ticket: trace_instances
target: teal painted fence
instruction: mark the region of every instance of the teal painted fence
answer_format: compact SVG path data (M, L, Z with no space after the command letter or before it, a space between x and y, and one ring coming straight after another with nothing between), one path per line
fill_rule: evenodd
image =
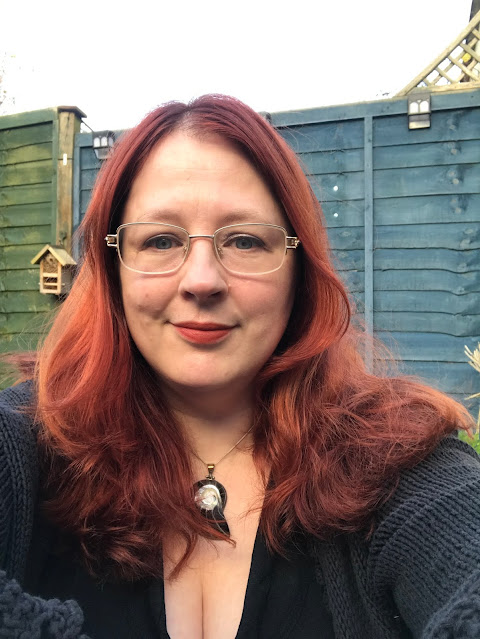
M73 228L76 230L84 216L90 200L93 186L101 165L94 152L92 144L92 133L78 133L75 138L74 155L73 198ZM117 141L124 131L114 131Z
M272 121L301 158L316 195L322 203L330 238L342 273L367 327L386 343L403 363L402 370L417 375L461 400L480 389L480 377L466 362L463 352L465 343L473 349L480 337L480 91L432 95L431 128L414 131L408 130L407 99L272 114Z
M463 353L464 345L474 348L480 338L480 95L478 91L433 94L431 128L414 131L408 130L407 99L400 99L272 114L272 122L300 157L315 192L322 204L331 242L339 269L348 285L366 328L385 341L402 363L402 371L420 376L431 384L463 401L467 395L480 391L480 377L467 363ZM78 225L85 212L99 166L92 149L92 135L83 133L76 136L74 174L74 226ZM367 353L367 360L372 367L371 354Z

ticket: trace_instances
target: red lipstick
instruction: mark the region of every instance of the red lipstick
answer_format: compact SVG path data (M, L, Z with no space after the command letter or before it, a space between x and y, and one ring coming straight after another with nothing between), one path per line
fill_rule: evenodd
M187 322L183 323L172 324L179 334L189 342L199 344L213 344L218 342L225 338L230 333L233 328L232 326L214 323Z

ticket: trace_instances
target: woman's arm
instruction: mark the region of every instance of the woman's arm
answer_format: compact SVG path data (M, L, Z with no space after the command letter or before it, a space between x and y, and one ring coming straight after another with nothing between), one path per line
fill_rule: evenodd
M430 639L478 639L480 635L480 461L471 447L450 436L424 461L404 474L397 490L382 512L383 517L372 539L369 566L374 589L379 598L390 592L400 614L415 638Z
M22 581L29 546L36 500L38 479L38 468L36 442L32 421L28 408L32 401L32 383L25 383L8 389L0 393L0 569L5 571L9 577Z
M31 384L22 384L0 393L0 636L10 639L25 637L32 639L88 639L81 633L83 613L75 601L44 600L25 593L19 584L23 577L30 543L37 490L38 476L36 443L31 420L25 408L31 403Z

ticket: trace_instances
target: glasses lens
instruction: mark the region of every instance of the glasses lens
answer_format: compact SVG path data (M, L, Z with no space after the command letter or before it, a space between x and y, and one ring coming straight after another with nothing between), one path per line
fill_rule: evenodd
M259 274L274 271L282 265L286 250L286 233L283 228L271 225L255 224L243 224L239 225L233 225L219 229L215 234L215 245L218 257L227 269L238 273Z
M132 270L145 273L163 273L175 270L183 263L188 247L189 238L185 230L175 226L164 224L142 223L133 223L122 227L118 233L118 249L120 258L125 266Z

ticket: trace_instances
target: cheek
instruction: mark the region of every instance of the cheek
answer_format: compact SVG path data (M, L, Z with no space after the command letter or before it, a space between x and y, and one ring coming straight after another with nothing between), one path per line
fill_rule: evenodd
M259 333L268 341L279 339L286 328L293 304L294 292L293 278L288 272L287 277L278 277L268 280L253 282L244 281L237 292L238 298L242 300L242 307L246 314L256 325ZM231 293L235 296L235 291L231 288Z
M279 317L285 318L285 315L288 318L291 312L295 295L295 288L296 278L294 264L290 264L285 265L285 270L281 270L277 273L277 277L272 289L270 301L272 305L275 305L277 309Z
M146 320L150 317L156 317L162 312L168 301L168 292L165 286L159 286L158 282L152 280L132 277L128 275L121 278L121 289L123 306L126 319L128 324L141 322Z

